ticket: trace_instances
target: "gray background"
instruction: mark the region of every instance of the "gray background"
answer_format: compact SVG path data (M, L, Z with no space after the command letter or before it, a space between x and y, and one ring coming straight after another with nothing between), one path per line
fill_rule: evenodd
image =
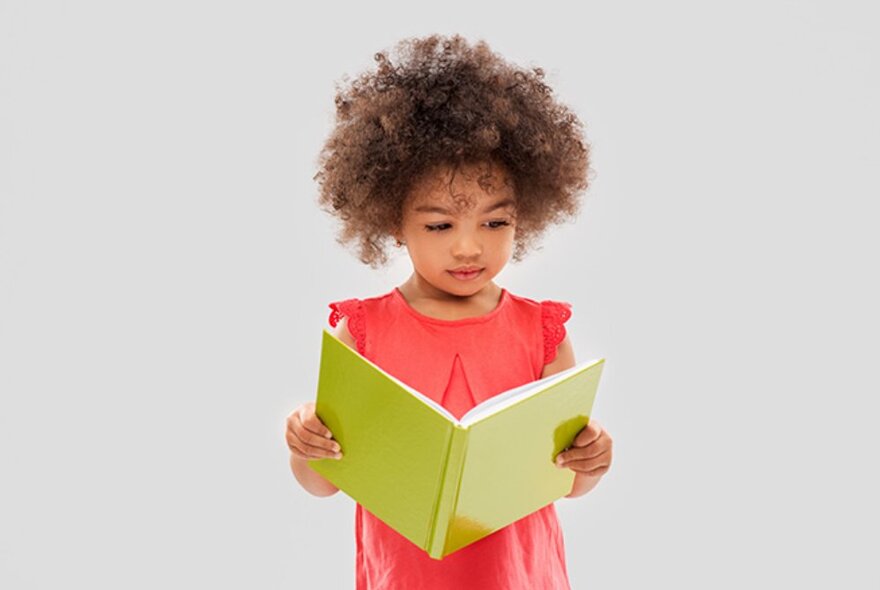
M87 2L0 1L0 588L352 588L354 502L343 494L317 499L300 488L289 470L283 432L286 414L314 396L321 328L327 327L328 301L385 293L408 277L409 259L399 256L388 270L372 271L334 242L335 224L314 205L316 156L332 123L334 82L373 65L372 55L403 37L438 32L481 38L514 63L544 67L558 96L583 117L594 152L595 179L579 218L550 232L541 251L503 271L496 282L523 296L568 300L575 312L568 326L579 361L604 355L607 365L594 415L615 437L615 466L591 494L558 501L574 588L878 588L877 421L877 224L880 43L870 2L653 2L521 5L462 2L297 6L289 2Z

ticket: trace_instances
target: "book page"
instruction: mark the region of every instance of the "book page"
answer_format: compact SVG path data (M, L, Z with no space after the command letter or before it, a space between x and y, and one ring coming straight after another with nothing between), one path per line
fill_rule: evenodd
M571 376L601 361L601 359L595 359L580 363L569 369L523 385L499 394L487 400L476 406L463 415L460 421L455 421L460 425L465 427L490 415L494 414Z
M418 399L454 424L463 427L496 413L569 377L603 360L597 359L580 363L569 369L532 382L527 383L499 394L479 404L464 414L460 420L445 408L437 402L401 381L365 357L354 351L356 356ZM347 346L331 333L325 329L325 333L344 346Z

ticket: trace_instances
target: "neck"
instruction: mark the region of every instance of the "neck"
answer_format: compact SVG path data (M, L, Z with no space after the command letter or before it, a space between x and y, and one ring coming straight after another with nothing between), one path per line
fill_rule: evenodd
M465 306L488 303L492 306L499 301L502 289L491 281L478 291L470 295L459 295L442 290L432 285L417 272L413 273L399 288L409 301L421 299L433 300L451 304Z

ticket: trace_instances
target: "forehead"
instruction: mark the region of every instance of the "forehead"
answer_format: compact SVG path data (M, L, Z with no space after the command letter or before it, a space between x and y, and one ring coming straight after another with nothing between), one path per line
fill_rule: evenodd
M502 166L493 163L466 164L455 168L447 166L437 168L427 173L415 183L407 200L407 210L412 213L436 211L458 213L477 208L481 210L488 205L504 202L509 206L515 204L515 193L510 176Z

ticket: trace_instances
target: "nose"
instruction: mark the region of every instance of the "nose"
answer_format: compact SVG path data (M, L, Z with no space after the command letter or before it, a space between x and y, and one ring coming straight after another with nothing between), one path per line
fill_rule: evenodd
M460 259L467 259L478 258L482 252L482 245L475 234L467 231L462 231L456 238L453 244L452 251L453 256Z

